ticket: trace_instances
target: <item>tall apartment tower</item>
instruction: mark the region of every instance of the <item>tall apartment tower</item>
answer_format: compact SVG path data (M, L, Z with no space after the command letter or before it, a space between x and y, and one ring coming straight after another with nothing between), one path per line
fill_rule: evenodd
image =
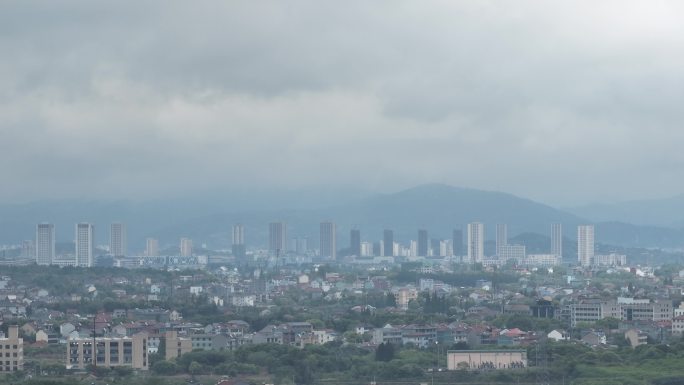
M94 263L94 226L89 223L76 223L75 252L75 258L76 266L83 267L92 267Z
M324 222L320 224L320 257L325 258L336 260L336 224L331 222Z
M193 255L193 244L192 239L188 238L181 238L180 243L180 256L185 257L189 257Z
M127 256L127 234L126 225L122 223L112 223L110 227L110 254L113 256Z
M551 254L562 257L562 225L563 224L559 223L552 224L551 241Z
M424 230L420 229L422 230L418 230L418 237L416 250L416 254L417 256L421 256L423 257L428 256L428 234L427 230Z
M50 265L55 257L55 229L53 224L47 223L42 223L37 225L36 230L36 240L35 247L36 263L39 265Z
M478 263L484 261L484 225L481 223L476 222L468 224L468 229L467 252L469 263Z
M245 233L244 225L240 224L235 224L232 229L232 254L237 258L245 258L246 254Z
M594 238L594 225L579 225L578 228L578 233L577 237L578 243L578 261L581 266L590 266L593 262L595 249Z
M463 231L459 229L454 229L452 235L452 251L453 255L458 256L464 255L463 254Z
M394 246L394 240L393 231L391 230L386 229L383 233L383 256L393 256Z
M362 256L361 247L361 237L360 230L356 229L352 229L350 232L350 247L351 255L358 256Z
M500 256L504 247L508 245L508 239L507 224L496 224L496 253Z
M153 238L147 238L146 240L146 244L145 255L148 256L159 256L159 243L157 239Z
M281 222L274 222L269 224L269 251L273 254L279 252L281 253L287 251L287 227L285 223Z

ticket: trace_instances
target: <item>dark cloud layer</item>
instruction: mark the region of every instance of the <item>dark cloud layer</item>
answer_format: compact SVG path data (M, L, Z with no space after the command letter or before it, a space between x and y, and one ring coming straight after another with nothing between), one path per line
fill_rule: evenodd
M684 161L681 101L684 97L684 42L683 7L678 1L581 1L577 2L533 1L287 1L119 1L106 4L75 0L46 2L20 0L3 2L0 20L0 170L6 182L0 192L3 201L74 197L151 199L155 196L230 189L232 185L289 188L332 186L361 186L368 190L388 191L421 183L436 182L513 192L553 203L573 203L671 195L684 191L680 168Z

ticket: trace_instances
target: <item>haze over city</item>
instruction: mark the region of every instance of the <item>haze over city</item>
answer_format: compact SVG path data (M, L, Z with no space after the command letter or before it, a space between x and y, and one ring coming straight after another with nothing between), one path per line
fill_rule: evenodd
M342 1L8 0L0 2L0 353L0 385L160 385L451 385L455 384L616 385L684 385L684 131L684 2L671 0L518 1L496 0Z
M684 134L680 128L683 70L681 4L675 1L574 3L524 1L400 2L215 2L119 1L101 5L86 1L5 1L0 14L2 62L0 74L0 170L6 181L0 194L4 203L62 199L151 201L171 197L179 198L263 195L265 201L277 191L309 192L390 193L429 182L507 192L559 206L674 196L684 192L680 169L684 159L680 147Z

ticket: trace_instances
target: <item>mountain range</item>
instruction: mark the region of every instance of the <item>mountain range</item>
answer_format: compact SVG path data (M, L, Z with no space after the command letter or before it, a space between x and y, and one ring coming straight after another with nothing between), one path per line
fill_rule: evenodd
M212 200L173 200L153 203L77 201L41 202L18 205L0 205L0 243L15 244L34 237L36 223L45 221L55 223L58 241L73 240L74 224L80 221L87 221L96 224L96 243L103 244L108 241L108 224L117 220L128 224L130 251L142 251L145 237L158 237L163 245L176 245L181 236L192 237L197 245L204 243L213 248L229 247L231 228L235 223L244 223L246 231L246 241L251 245L266 245L268 222L281 221L288 223L288 237L309 237L312 248L318 244L319 222L332 221L337 224L339 249L348 244L349 229L356 228L361 230L363 240L376 241L381 239L383 229L394 229L396 240L404 242L416 238L418 228L428 230L430 238L451 239L453 229L462 229L465 237L467 223L476 221L484 223L487 240L494 237L493 226L497 223L508 223L510 237L525 233L533 233L548 237L552 223L563 223L565 237L574 240L578 224L596 224L596 240L605 244L628 247L652 247L671 248L684 246L684 231L675 226L677 213L670 213L669 218L661 214L658 219L668 219L669 226L663 225L663 220L633 224L627 223L628 206L613 206L615 217L610 217L611 211L607 208L563 210L506 193L454 187L440 184L428 184L390 194L373 195L362 198L352 197L335 205L323 205L321 200L307 207L300 198L298 208L279 209L268 203L261 208L253 203L243 209L234 200L229 204L217 197ZM648 212L648 205L642 202L643 212ZM670 204L675 205L680 201L673 198Z

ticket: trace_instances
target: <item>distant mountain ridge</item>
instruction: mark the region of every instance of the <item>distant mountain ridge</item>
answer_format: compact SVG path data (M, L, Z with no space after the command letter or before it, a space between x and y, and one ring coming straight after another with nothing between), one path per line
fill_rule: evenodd
M311 247L317 247L320 221L334 221L338 226L338 248L346 248L350 228L360 228L363 241L380 241L383 229L394 229L395 240L403 242L416 238L418 229L422 228L428 230L430 238L451 239L453 229L462 229L465 239L467 223L477 221L485 224L486 239L494 239L494 224L508 223L510 238L526 232L549 236L551 223L563 223L565 237L572 239L576 236L576 225L592 222L578 215L506 193L455 187L441 184L428 184L389 194L376 195L330 206L290 209L234 209L240 206L239 202L226 202L226 198L199 202L177 201L146 203L116 202L45 202L23 205L0 205L0 242L14 244L35 237L35 224L41 221L55 222L59 242L73 239L74 223L85 220L96 224L96 243L105 245L108 240L109 223L120 220L128 225L130 251L142 251L145 237L158 237L163 245L177 245L179 237L192 237L196 244L206 243L213 248L230 247L231 225L242 222L246 228L246 240L251 245L266 245L268 223L275 221L288 222L288 237L309 237ZM653 247L671 247L684 246L684 234L679 229L651 226L638 226L613 221L597 223L597 242L626 246Z
M684 228L684 194L662 199L639 200L610 204L594 204L570 208L566 210L581 217L596 221L617 221L639 225L667 227Z

